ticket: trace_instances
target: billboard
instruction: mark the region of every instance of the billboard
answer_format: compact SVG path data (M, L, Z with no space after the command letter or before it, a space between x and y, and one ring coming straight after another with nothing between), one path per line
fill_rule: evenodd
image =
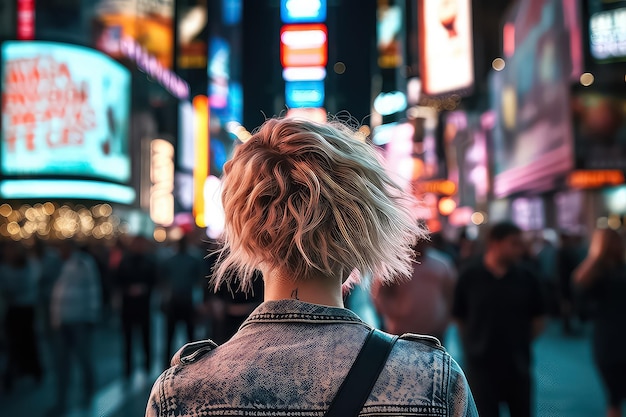
M533 190L540 191L552 188L556 179L563 176L574 167L573 142L569 98L571 69L570 40L565 24L561 0L543 0L540 8L531 12L522 7L515 21L515 54L507 60L504 70L491 74L490 87L492 94L492 107L496 115L495 125L491 136L493 172L494 176L493 190L496 197L501 198L517 192Z
M51 42L5 42L2 46L2 90L1 171L4 176L57 177L83 177L124 183L130 180L130 161L128 147L128 138L130 75L124 67L110 58L96 51L81 47Z
M139 43L150 55L155 57L163 67L171 69L173 62L173 32L174 0L99 0L95 6L95 16L93 25L95 44L98 49L118 59L124 57L120 48L120 41L125 37L130 37Z
M474 83L474 69L473 48L471 0L420 0L418 10L419 21L420 69L424 93L435 96L453 93L465 94L469 93Z

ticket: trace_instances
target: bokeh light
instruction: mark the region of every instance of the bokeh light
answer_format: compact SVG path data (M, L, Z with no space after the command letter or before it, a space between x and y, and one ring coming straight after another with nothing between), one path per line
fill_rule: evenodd
M501 71L505 68L506 64L503 58L497 58L492 61L492 68L497 71Z

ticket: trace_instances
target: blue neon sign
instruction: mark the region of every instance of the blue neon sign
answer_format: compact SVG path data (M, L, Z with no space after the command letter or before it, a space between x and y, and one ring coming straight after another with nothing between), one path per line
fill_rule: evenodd
M281 20L285 23L322 23L326 20L327 12L327 0L281 0Z
M287 106L291 108L322 107L324 103L325 94L323 81L294 81L285 83L285 97Z

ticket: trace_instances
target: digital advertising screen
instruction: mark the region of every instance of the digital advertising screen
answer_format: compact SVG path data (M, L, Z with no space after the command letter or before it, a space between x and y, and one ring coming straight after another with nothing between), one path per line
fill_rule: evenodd
M233 132L241 124L243 117L242 60L242 24L241 19L242 9L240 0L223 0L220 9L217 2L209 5L209 25L212 29L208 42L208 62L207 66L208 84L208 92L210 111L209 133L210 139L209 160L209 174L219 178L222 173L223 166L231 156L237 137Z
M87 48L65 44L49 42L5 42L2 46L2 88L1 171L3 176L48 178L53 177L76 177L124 183L130 181L131 169L128 146L130 76L128 70L104 54Z
M474 69L471 0L420 0L418 4L420 57L420 72L422 76L423 88L424 93L434 96L453 93L464 94L470 93L474 83Z
M501 198L520 191L540 191L552 187L557 179L571 170L574 165L574 150L569 97L570 93L571 60L569 56L569 35L565 27L561 0L545 0L539 9L532 13L522 8L518 14L524 17L515 19L515 54L508 59L503 70L491 73L490 90L492 94L492 108L496 115L491 137L492 165L494 177L493 190L496 197Z

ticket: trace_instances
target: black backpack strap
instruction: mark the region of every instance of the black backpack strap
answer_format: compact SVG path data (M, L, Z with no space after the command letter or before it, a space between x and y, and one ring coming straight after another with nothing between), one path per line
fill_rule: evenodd
M399 337L389 335L377 329L373 329L369 334L354 363L339 389L324 417L343 417L358 416L371 392L378 377L383 368L395 342Z

